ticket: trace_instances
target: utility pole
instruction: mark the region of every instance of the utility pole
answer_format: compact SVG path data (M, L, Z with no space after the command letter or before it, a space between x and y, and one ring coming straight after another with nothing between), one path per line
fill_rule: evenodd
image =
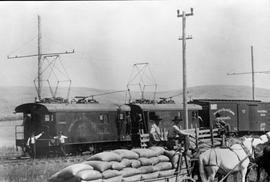
M187 81L186 76L186 40L189 39L193 39L190 36L186 37L185 28L186 30L186 17L188 16L192 16L193 14L193 8L191 8L191 12L189 13L187 13L184 11L183 10L181 15L180 10L177 10L177 17L181 17L182 19L182 37L178 40L182 40L182 55L183 73L183 105L184 113L183 118L185 122L185 128L188 129L188 112L187 103L187 99L186 97L187 93L186 86L187 88L186 79Z
M251 61L252 75L252 99L255 100L255 86L254 71L254 63L253 50L253 46L251 46Z
M261 73L268 74L270 73L270 71L254 71L254 57L253 50L253 46L251 46L251 72L247 72L233 73L229 73L226 75L239 75L252 74L252 99L255 100L255 74Z
M37 57L38 59L38 74L37 79L38 77L38 82L36 90L37 90L38 99L39 101L43 98L41 98L42 86L42 63L44 56L57 56L61 54L72 54L74 53L74 49L73 51L69 51L54 53L42 53L41 40L42 39L41 32L41 22L39 14L38 17L38 50L37 54L28 55L18 56L9 56L6 58L11 59L22 58L33 57Z
M41 70L42 66L41 63L42 65L41 58L41 32L40 21L40 17L38 14L38 56L37 54L38 60L38 86L37 88L38 100L41 100L41 90L42 86L41 79L42 81L41 74Z

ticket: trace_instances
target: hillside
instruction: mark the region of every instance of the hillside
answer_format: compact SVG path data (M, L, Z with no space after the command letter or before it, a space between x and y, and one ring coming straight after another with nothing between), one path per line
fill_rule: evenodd
M205 86L199 86L188 88L188 96L189 100L201 98L202 99L208 98L209 99L251 99L251 88L246 86L236 86L214 85L209 85ZM0 119L3 120L6 118L14 117L14 108L18 105L29 102L33 102L36 96L36 92L34 87L0 87ZM102 103L113 103L122 104L129 99L129 94L124 92L115 93L106 95L94 96L95 99ZM76 87L71 89L70 94L70 98L74 98L74 96L86 96L102 94L104 93L113 92L113 90L104 90L89 88L80 87ZM182 101L182 95L179 94L183 91L177 90L172 90L170 91L164 91L156 93L156 98L164 97L177 96L173 98L178 103ZM270 101L270 90L260 88L256 88L255 93L255 99L265 101ZM59 89L59 95L66 97L67 93L67 89ZM140 95L139 92L131 92L132 99L139 98ZM153 99L153 93L145 93L145 98L149 99ZM44 90L45 95L48 95L49 91L48 88Z

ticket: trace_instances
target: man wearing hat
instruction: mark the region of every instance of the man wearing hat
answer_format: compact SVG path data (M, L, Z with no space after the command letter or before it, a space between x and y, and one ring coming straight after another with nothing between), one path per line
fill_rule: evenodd
M161 135L161 131L159 127L159 124L162 119L157 115L153 115L155 116L152 116L151 121L152 119L153 123L151 127L150 134L150 144L153 145L158 145L160 144L162 140Z
M190 144L189 133L186 132L180 129L178 125L182 120L183 119L178 116L175 116L173 120L172 119L173 125L173 126L169 128L168 133L168 147L170 150L174 149L174 146L177 145L178 142L181 143L185 142L184 143L185 153L189 148Z

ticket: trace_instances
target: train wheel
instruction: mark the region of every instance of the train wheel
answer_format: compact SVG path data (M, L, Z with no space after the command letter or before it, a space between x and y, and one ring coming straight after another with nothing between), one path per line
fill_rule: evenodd
M185 177L180 177L178 181L179 182L196 182L196 180L188 176L183 176Z

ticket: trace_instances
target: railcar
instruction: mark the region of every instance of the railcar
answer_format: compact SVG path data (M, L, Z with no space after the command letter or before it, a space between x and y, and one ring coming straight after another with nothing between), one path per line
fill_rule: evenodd
M270 130L270 102L263 102L259 100L242 100L208 99L196 99L190 102L202 106L202 110L199 111L199 115L202 119L199 126L208 128L213 125L217 114L225 121L230 124L232 131L238 133L239 135L250 134L259 134Z
M152 124L150 119L153 115L158 114L163 119L160 124L165 139L166 133L171 124L171 120L177 115L182 116L183 112L183 107L179 104L127 104L121 105L93 103L74 103L70 104L66 103L27 103L18 106L14 109L16 113L23 113L23 124L16 127L16 146L25 149L27 139L34 133L36 135L43 131L45 132L37 141L36 145L37 149L36 156L47 155L54 147L53 138L60 131L66 136L68 137L65 143L65 147L66 151L72 153L76 152L91 151L97 152L102 150L123 147L127 148L138 147L141 133L148 133ZM201 106L193 104L189 104L189 119L190 127L199 127L199 122L197 116ZM181 126L184 127L184 121Z

